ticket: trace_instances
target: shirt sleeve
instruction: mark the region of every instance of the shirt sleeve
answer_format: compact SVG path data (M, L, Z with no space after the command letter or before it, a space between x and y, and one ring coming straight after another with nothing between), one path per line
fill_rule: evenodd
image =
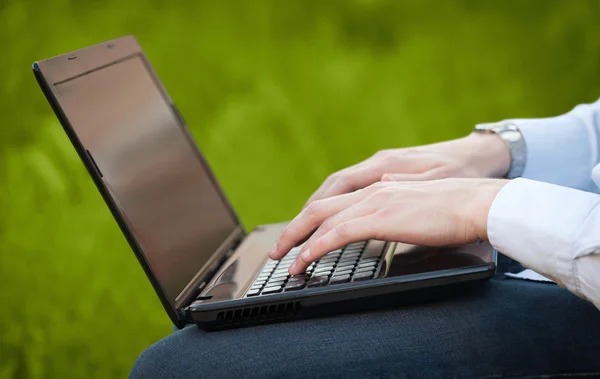
M592 192L598 192L599 188L593 183L591 174L594 167L599 162L600 138L600 100L590 104L581 104L566 114L556 117L537 119L509 119L519 128L525 140L527 151L526 165L522 176L531 179L560 185Z
M552 279L577 295L592 302L600 310L600 195L542 182L521 178L509 182L498 194L491 207L488 217L488 235L490 243L499 251L512 258L521 262L524 266Z

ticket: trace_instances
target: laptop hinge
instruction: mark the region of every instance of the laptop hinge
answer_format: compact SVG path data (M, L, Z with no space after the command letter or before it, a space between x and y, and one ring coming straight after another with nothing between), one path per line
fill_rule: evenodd
M180 319L185 321L186 324L192 323L191 315L190 314L189 310L189 306L184 307L186 308L182 308L178 310L178 314Z
M218 262L218 263L214 265L215 269L210 271L203 277L201 281L198 285L192 296L189 296L183 307L178 309L178 314L180 319L185 321L186 324L194 323L193 322L190 312L190 304L194 302L198 297L198 296L206 287L206 286L217 272L218 272L225 263L233 254L243 239L242 237L236 240L232 246Z
M241 232L236 235L224 246L222 246L224 253L221 254L220 258L211 265L202 276L196 277L193 280L176 300L178 312L185 312L185 308L195 301L198 296L226 262L233 254L245 237L245 233ZM219 254L218 250L215 254Z

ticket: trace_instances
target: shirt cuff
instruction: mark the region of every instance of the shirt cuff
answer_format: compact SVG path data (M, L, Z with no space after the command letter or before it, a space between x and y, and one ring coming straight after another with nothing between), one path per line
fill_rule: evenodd
M584 123L572 113L556 117L539 119L520 119L508 120L517 126L521 132L526 144L526 164L522 177L589 191L595 191L594 185L590 179L593 166L593 153L588 129Z
M585 247L578 243L587 218L594 209L598 209L600 198L594 194L555 185L519 178L508 182L498 194L493 202L488 215L488 238L494 248L506 255L518 261L524 266L552 279L576 293L578 287L573 272L573 261L584 252Z

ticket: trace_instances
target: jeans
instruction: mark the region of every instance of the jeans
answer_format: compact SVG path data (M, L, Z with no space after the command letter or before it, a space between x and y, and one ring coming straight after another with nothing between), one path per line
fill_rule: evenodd
M159 341L143 352L133 367L130 378L335 378L499 378L600 377L600 310L554 284L526 282L497 275L495 278L453 298L437 302L374 312L300 321L207 333L194 326L189 326Z

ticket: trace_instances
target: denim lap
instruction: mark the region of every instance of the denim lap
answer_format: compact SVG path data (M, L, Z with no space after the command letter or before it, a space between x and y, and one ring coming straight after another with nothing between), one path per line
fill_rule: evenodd
M216 332L204 332L192 325L178 331L151 346L139 357L131 373L131 378L414 378L446 378L535 377L571 374L600 375L600 313L596 308L555 285L496 278L473 290L447 300L382 311L291 322Z

